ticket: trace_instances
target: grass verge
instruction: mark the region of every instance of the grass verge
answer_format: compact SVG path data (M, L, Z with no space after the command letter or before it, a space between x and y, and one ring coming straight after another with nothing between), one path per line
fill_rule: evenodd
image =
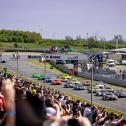
M54 69L49 69L53 66L51 64L47 62L46 65L47 70L51 71L52 72L59 73L63 73L61 71L54 67L52 68ZM26 62L31 63L35 65L39 66L43 68L45 68L45 63L42 63L38 61L30 60Z

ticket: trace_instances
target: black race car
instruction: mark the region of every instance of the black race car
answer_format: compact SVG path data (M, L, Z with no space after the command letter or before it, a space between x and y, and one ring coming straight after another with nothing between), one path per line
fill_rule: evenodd
M117 100L117 96L111 92L106 92L108 93L103 93L103 97L102 95L103 100Z
M64 88L73 88L75 86L72 84L66 83L65 85L64 83Z
M126 97L126 92L125 92L122 90L115 90L113 93L119 98L121 98Z
M73 89L76 90L85 90L86 89L84 85L82 84L79 84L75 85Z

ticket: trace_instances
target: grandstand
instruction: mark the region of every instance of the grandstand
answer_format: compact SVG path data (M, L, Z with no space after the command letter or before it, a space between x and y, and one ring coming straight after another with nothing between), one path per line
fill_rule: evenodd
M8 118L8 116L15 116L16 118L16 123L13 125L22 126L28 126L32 125L37 126L54 126L52 125L58 126L62 125L63 126L74 126L92 126L90 125L97 126L122 126L126 125L126 121L123 117L122 115L118 115L115 113L108 113L105 108L101 107L97 107L94 105L92 106L88 103L84 103L79 100L74 100L72 99L68 96L53 89L47 87L43 87L41 84L37 84L33 82L19 78L15 78L11 76L7 76L9 77L11 81L5 81L1 83L4 88L4 93L2 89L1 93L1 97L0 95L1 103L1 110L3 109L5 111L1 111L0 116L1 118L1 125L8 123L6 122L11 120L5 120L2 118ZM8 112L8 108L6 108L6 101L12 98L6 94L10 94L7 91L5 94L5 90L7 90L10 89L11 93L14 89L16 92L16 96L12 95L10 96L14 97L14 99L16 107L15 112L16 110L16 115L13 113L5 115ZM14 87L13 89L8 86L10 85L8 84L14 83L15 81ZM1 72L1 81L3 80L3 76L2 73L4 72ZM13 122L14 118L11 118L12 123ZM5 88L5 87L5 85L9 87Z

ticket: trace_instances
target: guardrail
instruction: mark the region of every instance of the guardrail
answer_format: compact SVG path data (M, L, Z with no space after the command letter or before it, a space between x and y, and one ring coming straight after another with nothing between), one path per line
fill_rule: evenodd
M60 70L65 73L70 74L70 72L68 68L68 67L65 66L60 64L56 64L54 61L47 61L56 68Z
M126 87L126 81L117 79L115 78L104 77L104 76L97 74L93 74L93 76L94 80L98 81L102 81L106 83L112 84L118 86ZM54 61L49 61L49 63L50 63L56 67L58 69L64 72L65 73L70 74L70 72L68 68L68 67L65 66L60 64L57 65ZM78 72L78 76L81 77L91 79L91 73L87 72Z
M110 83L115 85L118 86L126 87L126 81L121 80L114 78L105 77L101 75L98 75L94 74L93 76L94 80L106 82L104 83ZM79 71L78 76L83 77L90 79L91 77L91 73L87 72L80 72Z

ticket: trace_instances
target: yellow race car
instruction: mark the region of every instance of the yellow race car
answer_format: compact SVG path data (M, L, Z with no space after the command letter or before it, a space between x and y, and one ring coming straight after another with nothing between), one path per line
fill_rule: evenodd
M63 78L66 79L71 79L73 77L67 74L63 74Z
M72 78L73 77L67 74L61 74L63 75L59 75L57 78L57 79L61 79L62 81L66 81Z

